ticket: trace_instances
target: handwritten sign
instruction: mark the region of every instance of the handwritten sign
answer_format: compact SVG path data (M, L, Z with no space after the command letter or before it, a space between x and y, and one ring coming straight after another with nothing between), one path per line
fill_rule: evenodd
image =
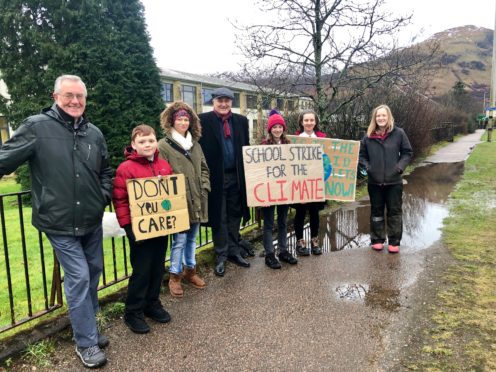
M185 183L185 179L183 174L174 174L176 175L135 179L131 179L127 180L127 189L129 198L132 226L133 232L137 241L171 234L189 229L189 216L187 206Z
M266 206L282 204L302 203L318 201L324 201L323 154L321 145L301 144L296 145L285 144L278 145L244 146L243 151L248 206Z
M287 136L291 143L300 144L321 144L324 152L323 159L324 168L325 196L326 200L351 201L355 200L357 174L357 168L360 144L359 141L344 140L328 138L313 138L294 136Z

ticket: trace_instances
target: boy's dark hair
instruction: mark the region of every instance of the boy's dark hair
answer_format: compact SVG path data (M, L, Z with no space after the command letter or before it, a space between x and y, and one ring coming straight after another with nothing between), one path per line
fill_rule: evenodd
M146 136L152 134L156 137L156 133L153 127L150 126L145 124L140 124L133 129L131 136L131 141L134 141L135 139L138 135L142 136Z

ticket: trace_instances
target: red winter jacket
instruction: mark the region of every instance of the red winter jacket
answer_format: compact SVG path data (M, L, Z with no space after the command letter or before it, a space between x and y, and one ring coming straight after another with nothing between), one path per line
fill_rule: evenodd
M112 199L119 224L122 227L131 224L131 220L126 180L130 179L139 178L152 177L160 175L168 175L173 174L172 168L168 162L160 158L158 150L155 153L153 161L150 161L146 158L137 154L131 147L125 148L126 161L122 162L117 169L113 187Z

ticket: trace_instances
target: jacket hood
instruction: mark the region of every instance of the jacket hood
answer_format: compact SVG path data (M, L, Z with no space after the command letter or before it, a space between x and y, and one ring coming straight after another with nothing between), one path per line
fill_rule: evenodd
M199 117L189 105L185 103L180 101L174 102L161 113L160 118L161 126L163 130L166 135L171 135L171 129L173 126L173 114L177 111L181 109L185 110L189 113L190 117L190 124L188 129L191 133L193 140L198 141L201 136L201 126Z

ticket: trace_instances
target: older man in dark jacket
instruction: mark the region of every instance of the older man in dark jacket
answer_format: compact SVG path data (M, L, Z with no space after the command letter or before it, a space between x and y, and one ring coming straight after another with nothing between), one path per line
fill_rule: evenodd
M103 268L102 231L101 223L105 206L111 201L112 171L108 164L107 148L102 132L84 117L87 93L85 85L79 77L72 75L63 75L56 79L53 96L55 101L53 106L43 110L41 114L28 117L15 132L12 138L0 148L0 177L16 170L24 161L29 163L32 187L32 224L47 235L64 270L64 286L76 347L76 352L86 367L97 367L106 363L106 356L100 348L108 345L108 340L97 332L96 315L98 308L97 286Z
M242 152L242 146L249 145L248 119L244 116L231 112L232 103L234 98L233 92L227 88L222 87L214 90L212 94L213 111L199 115L202 128L202 136L200 141L210 172L211 191L209 195L209 220L208 224L212 229L216 262L214 273L218 276L224 276L225 270L225 261L229 260L239 266L246 267L251 265L240 255L239 230L241 219L249 220L250 215L247 205L245 179Z

